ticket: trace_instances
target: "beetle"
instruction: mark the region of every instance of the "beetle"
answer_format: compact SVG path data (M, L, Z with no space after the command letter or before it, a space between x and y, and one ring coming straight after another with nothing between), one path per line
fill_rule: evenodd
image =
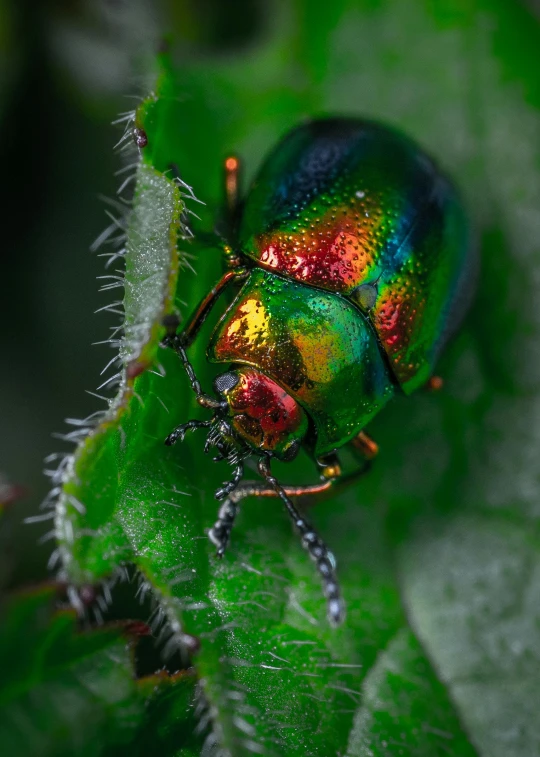
M337 451L348 445L360 450L365 461L375 456L378 447L365 432L366 425L397 394L409 395L424 385L442 383L434 374L435 363L452 333L457 329L471 300L476 277L475 251L460 194L434 161L409 137L381 123L353 118L336 117L307 121L288 133L268 155L244 200L240 196L238 159L230 156L225 162L225 194L229 221L224 253L227 270L180 330L178 318L169 318L164 343L179 354L200 405L213 411L211 420L192 420L177 427L165 441L169 445L183 439L188 430L208 428L205 452L211 447L234 468L233 478L214 493L222 503L209 536L222 557L243 497L280 497L321 577L330 623L337 624L344 618L344 605L336 574L336 561L324 542L293 503L293 499L327 492L339 481L352 482L366 467L344 477ZM229 366L214 382L214 396L203 392L186 352L221 293L233 285L242 286L216 326L207 349L207 360ZM318 482L308 486L286 486L277 481L271 470L271 460L292 461L303 446L318 467ZM255 455L262 482L243 482L245 459Z

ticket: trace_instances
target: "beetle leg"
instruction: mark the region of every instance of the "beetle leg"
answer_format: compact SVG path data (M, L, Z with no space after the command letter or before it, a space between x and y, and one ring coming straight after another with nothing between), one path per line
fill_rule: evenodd
M215 303L220 296L231 283L243 280L248 275L248 271L244 268L239 268L226 272L206 296L202 300L185 325L181 333L177 335L175 332L180 322L176 318L176 327L173 321L174 317L168 316L165 324L172 332L167 335L164 340L165 346L174 346L170 343L174 338L185 347L190 346L193 342Z
M211 420L205 421L192 420L180 425L173 430L165 440L165 444L168 446L174 445L178 440L183 441L186 433L189 430L195 430L201 428L210 426L212 422Z
M269 498L275 498L279 496L274 488L269 487L266 483L246 481L238 484L223 503L219 511L217 521L209 532L209 539L218 547L217 556L222 557L228 544L235 518L238 513L240 500L250 496ZM347 475L334 478L329 477L316 484L293 486L281 486L287 497L307 497L311 496L318 497L327 493L345 488L369 470L369 462L365 466Z
M238 502L242 497L242 491L237 489L236 492L232 492L227 499L225 499L218 512L218 517L214 525L209 531L208 535L210 540L216 547L216 556L219 558L223 557L230 539L230 536L239 508ZM243 494L244 497L248 494Z
M296 510L288 498L295 497L317 496L346 487L366 472L371 465L367 460L365 465L357 470L345 476L340 475L334 478L329 477L316 484L304 486L279 486L279 493L261 469L261 474L266 479L266 483L246 481L239 483L223 502L218 513L218 518L208 534L211 541L217 548L216 554L220 559L224 554L228 545L241 500L249 496L270 498L285 497L296 514ZM340 467L336 456L327 456L321 463L325 464L328 474L331 461L335 469ZM323 467L323 476L326 471ZM340 470L335 472L340 474ZM287 508L290 514L291 510Z
M378 455L379 449L378 444L363 431L361 431L358 435L351 440L351 444L363 454L367 460L372 460Z
M234 490L239 484L244 472L244 467L242 462L239 462L236 466L233 476L232 480L223 484L223 486L217 489L214 496L217 500L222 500Z
M240 173L241 167L239 158L231 154L224 162L224 172L225 194L227 209L231 216L235 216L238 210L240 193Z
M437 392L442 389L444 384L444 380L440 376L434 375L429 378L425 385L425 386L428 391Z
M334 480L342 476L342 471L339 459L337 455L333 453L317 459L316 462L320 468L322 477L326 480Z
M327 611L330 622L336 625L342 621L344 616L344 606L336 574L336 563L335 558L321 538L295 507L284 489L277 481L271 472L269 457L262 457L259 461L258 469L261 474L274 490L284 504L301 538L302 544L313 561L322 580L324 594L327 600Z
M249 496L274 498L278 496L274 488L269 488L266 483L246 481L238 484L223 503L218 513L218 519L209 532L209 538L217 546L217 556L222 557L227 547L234 522L239 510L239 504L241 500ZM283 487L287 496L302 496L312 494L316 495L329 490L333 482L328 480L311 486Z

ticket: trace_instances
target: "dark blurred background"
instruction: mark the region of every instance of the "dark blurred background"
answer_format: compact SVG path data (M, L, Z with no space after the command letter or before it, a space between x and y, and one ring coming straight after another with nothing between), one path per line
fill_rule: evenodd
M0 0L0 148L3 173L2 192L3 243L0 330L2 365L0 376L0 472L25 492L12 513L10 541L17 558L11 584L42 579L51 544L37 542L50 528L50 522L23 525L24 516L34 513L51 485L42 473L45 455L70 448L51 434L69 430L63 422L66 417L84 418L101 406L97 399L87 393L100 385L100 372L112 356L107 346L90 344L106 339L113 316L94 312L111 301L110 293L99 293L96 277L104 274L104 261L89 247L109 222L103 197L114 198L122 178L114 175L122 166L121 156L112 149L122 134L122 127L111 124L121 113L131 109L151 85L152 57L167 28L184 40L185 49L198 56L225 54L232 48L249 44L264 29L265 5L256 1L225 3L215 0L174 1L126 0Z

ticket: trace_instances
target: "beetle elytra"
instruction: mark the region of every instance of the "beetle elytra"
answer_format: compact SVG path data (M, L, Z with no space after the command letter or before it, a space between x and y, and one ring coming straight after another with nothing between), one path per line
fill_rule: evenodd
M226 549L241 500L246 496L280 497L322 579L331 623L340 623L345 612L332 553L293 503L293 499L330 491L338 481L353 481L365 468L344 478L337 451L349 444L370 460L378 448L365 432L366 425L398 393L409 394L427 383L438 384L433 372L440 353L466 311L474 289L475 256L462 203L453 185L413 140L379 123L349 118L330 118L307 122L287 134L266 159L245 199L240 198L238 158L225 161L225 188L231 233L224 246L227 270L180 331L172 318L164 343L178 352L200 404L214 412L211 420L184 422L168 436L167 445L183 438L188 430L208 428L206 448L214 447L234 468L232 479L215 492L222 503L210 536L221 556ZM242 286L214 330L207 352L208 360L229 366L214 382L214 397L203 392L186 352L221 293L234 284ZM285 486L278 482L271 471L272 458L291 461L303 445L318 468L319 481L309 486ZM243 482L244 462L249 455L257 457L261 483Z

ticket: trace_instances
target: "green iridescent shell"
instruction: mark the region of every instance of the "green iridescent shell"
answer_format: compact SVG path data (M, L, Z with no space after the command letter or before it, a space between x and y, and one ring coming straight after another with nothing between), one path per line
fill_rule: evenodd
M475 252L470 243L465 213L455 188L413 140L381 124L356 119L336 118L309 122L290 132L268 156L248 194L240 222L237 249L264 268L307 285L348 296L370 319L398 382L407 394L415 390L431 377L437 359L450 333L457 328L470 300L475 280Z
M253 365L284 387L307 412L316 427L316 455L322 455L342 445L354 437L394 394L394 384L372 325L354 304L339 295L283 278L265 270L254 268L240 292L217 326L210 343L208 354L211 361Z

